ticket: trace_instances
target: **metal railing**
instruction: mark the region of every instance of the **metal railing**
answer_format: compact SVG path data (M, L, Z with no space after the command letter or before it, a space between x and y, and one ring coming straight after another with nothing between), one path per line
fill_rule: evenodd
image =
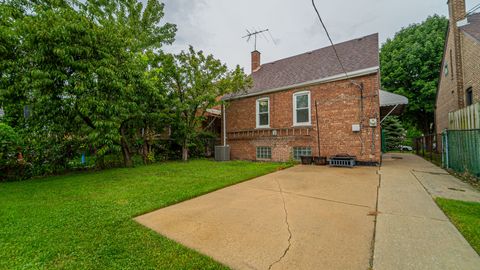
M460 173L465 173L478 178L480 177L480 129L476 129L472 130L446 130L441 134L433 134L420 137L413 139L413 146L416 154L425 158L440 166L454 171Z
M440 166L442 165L441 145L439 143L439 139L441 142L442 134L430 134L420 137L414 138L412 141L414 150L416 154L423 157Z

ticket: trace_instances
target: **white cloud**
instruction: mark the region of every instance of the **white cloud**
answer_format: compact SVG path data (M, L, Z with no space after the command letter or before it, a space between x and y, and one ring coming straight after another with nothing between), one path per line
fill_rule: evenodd
M250 52L253 48L253 43L248 43L240 37L245 36L245 29L262 29L269 28L272 34L278 41L275 46L271 41L267 42L263 37L259 37L257 49L262 52L262 63L268 62L322 47L328 45L328 41L309 0L165 0L166 10L166 21L177 24L178 30L175 45L164 48L170 52L177 52L192 44L196 49L211 53L232 67L238 64L245 67L245 71L249 73L250 57ZM435 14L448 15L446 0L402 0L316 0L317 5L334 41L339 42L378 32L382 43L403 27L423 21L429 16ZM467 0L467 7L472 7L475 3Z

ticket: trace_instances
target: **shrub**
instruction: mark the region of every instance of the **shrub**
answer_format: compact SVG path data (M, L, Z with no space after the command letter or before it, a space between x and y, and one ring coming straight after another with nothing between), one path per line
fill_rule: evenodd
M15 132L13 128L4 123L0 123L0 180L3 180L10 176L16 167L23 165L18 161L18 155L21 151L21 140L17 133Z

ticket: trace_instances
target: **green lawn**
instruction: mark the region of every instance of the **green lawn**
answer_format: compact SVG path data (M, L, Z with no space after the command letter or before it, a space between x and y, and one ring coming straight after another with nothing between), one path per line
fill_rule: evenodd
M53 268L74 269L219 269L225 268L211 259L165 238L136 223L132 218L141 214L201 195L223 187L275 171L286 164L238 162L219 163L205 160L196 160L187 163L171 162L129 169L117 169L91 173L84 173L52 177L21 182L0 183L0 269L49 269Z
M449 217L465 238L480 255L480 203L471 202L467 202L452 200L441 198L437 198L436 202Z

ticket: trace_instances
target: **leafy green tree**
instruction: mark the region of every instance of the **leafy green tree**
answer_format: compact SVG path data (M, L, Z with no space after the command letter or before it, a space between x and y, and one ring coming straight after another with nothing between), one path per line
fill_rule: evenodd
M150 92L152 88L147 76L148 62L144 57L148 52L159 51L162 45L172 43L176 27L170 24L160 24L163 14L163 5L156 0L150 0L144 5L136 0L84 1L38 1L22 5L24 1L9 1L0 18L10 18L9 13L17 12L16 20L2 19L1 32L7 34L9 50L14 49L17 55L2 62L2 66L10 68L0 83L2 101L6 108L7 117L11 122L29 129L48 138L58 138L65 142L62 138L79 137L83 138L96 149L96 153L101 156L111 152L122 151L125 165L131 166L132 143L127 134L132 124L141 113L142 97L151 97ZM21 113L25 104L32 108L32 117L25 122Z
M413 24L403 29L397 33L393 39L389 39L382 45L380 56L382 77L381 78L382 87L386 90L406 96L409 100L409 105L401 119L407 123L416 127L426 134L432 133L433 127L435 96L439 78L448 21L445 17L435 15L430 17L425 21L419 24Z
M9 170L19 165L17 159L20 152L21 154L21 144L22 144L20 136L9 126L3 123L0 123L0 181L8 177Z
M390 150L394 150L398 148L398 146L402 145L405 139L406 132L402 125L402 124L398 118L398 117L394 116L390 116L386 118L382 124L382 129L384 133L386 139L387 149Z
M166 56L164 62L164 81L168 88L170 103L172 107L174 115L174 120L172 124L173 137L182 148L182 158L184 161L188 160L189 152L189 146L200 136L205 132L202 123L205 119L207 110L217 105L221 104L219 97L232 92L241 91L250 85L250 81L241 68L238 66L233 70L229 70L226 65L219 60L215 59L212 55L206 55L201 51L195 51L191 46L188 51L174 56Z

